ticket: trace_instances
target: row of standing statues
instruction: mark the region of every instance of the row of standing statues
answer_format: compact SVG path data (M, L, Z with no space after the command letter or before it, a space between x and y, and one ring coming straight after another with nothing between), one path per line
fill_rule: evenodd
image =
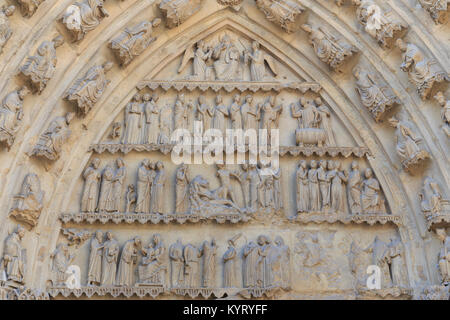
M154 234L146 247L142 246L142 241L139 236L125 242L122 248L111 232L105 232L97 231L93 236L89 246L90 250L87 274L87 286L154 286L178 288L256 288L267 289L276 287L286 289L290 288L290 248L284 244L284 240L279 235L272 241L269 236L262 235L258 237L257 241L248 241L239 252L237 248L237 240L243 235L239 234L227 241L227 247L221 259L217 256L219 246L214 238L197 246L190 243L185 244L179 239L167 249L160 234ZM65 286L67 279L66 270L75 258L66 244L59 244L53 256L54 286ZM224 265L222 271L222 286L217 279L217 269L220 264ZM237 266L242 260L242 267Z
M363 178L357 162L352 162L350 174L347 170L342 170L340 162L331 160L310 161L309 166L306 160L302 160L299 164L296 173L297 195L297 210L298 214L309 213L328 212L333 213L370 214L386 214L386 208L384 196L379 182L374 176L372 169L368 168L364 170L364 176Z
M274 171L266 165L260 164L243 164L235 170L229 170L225 164L216 164L216 173L220 186L212 190L208 181L200 175L191 176L187 165L183 164L175 172L175 214L182 214L196 213L209 214L223 212L238 214L243 213L253 213L259 210L276 211L284 209L281 188L281 169ZM131 184L125 188L125 181L127 174L125 164L122 158L118 158L115 163L115 168L108 164L102 171L100 167L101 161L95 157L83 174L85 182L81 200L81 212L89 213L100 212L126 212L162 214L167 214L164 194L168 179L168 175L161 161L153 162L146 159L141 162L137 170L137 185ZM240 184L242 190L243 206L239 206L234 187L230 186L233 178Z

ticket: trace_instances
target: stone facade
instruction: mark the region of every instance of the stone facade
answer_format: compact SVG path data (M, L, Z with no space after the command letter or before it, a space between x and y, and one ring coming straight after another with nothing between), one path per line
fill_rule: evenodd
M435 0L236 0L90 1L16 1L22 15L15 13L11 1L2 1L0 20L0 83L2 87L0 117L0 299L138 299L234 298L246 299L447 299L450 281L449 106L449 32L447 1ZM242 144L247 161L222 164L216 160L241 152L212 151L212 136L196 142L194 133L199 128L225 134L227 129L256 130L258 137L266 137L272 151L279 142L279 162L251 161L254 140L245 138ZM195 154L176 158L180 139L193 147ZM177 129L184 129L184 136L176 138Z

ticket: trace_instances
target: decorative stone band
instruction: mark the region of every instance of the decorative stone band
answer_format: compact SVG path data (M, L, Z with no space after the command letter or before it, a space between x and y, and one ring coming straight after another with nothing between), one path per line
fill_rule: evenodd
M84 295L89 298L95 295L98 296L103 296L110 295L114 297L124 296L128 298L135 296L142 298L148 296L155 298L161 295L165 295L174 294L180 296L188 296L191 298L198 298L203 297L205 300L211 297L222 298L226 296L233 296L240 295L245 298L256 298L264 296L271 297L277 292L284 290L278 287L276 288L247 288L173 288L171 289L160 286L140 286L138 284L134 287L127 287L111 286L105 287L89 286L76 289L70 289L66 287L50 287L48 290L48 294L53 298L60 295L67 297L73 295L78 298Z
M174 223L183 224L187 222L196 223L206 221L214 221L220 224L227 222L235 223L248 221L252 218L246 214L217 214L206 216L198 214L166 214L162 215L150 213L118 213L114 212L110 213L104 212L106 213L64 213L60 215L60 220L64 223L74 222L78 224L87 222L91 224L98 222L104 224L112 222L116 224L128 223L153 224L166 223L164 224Z
M161 88L166 91L170 89L173 89L177 91L181 91L185 89L191 91L198 89L202 91L212 90L216 92L222 89L228 92L238 90L242 92L247 91L257 92L258 91L269 91L273 90L278 92L284 89L289 89L298 90L304 93L310 90L316 93L321 90L320 84L313 82L254 82L246 81L232 82L210 81L194 81L172 80L143 80L136 86L140 90L146 87L152 90L159 88Z
M323 156L327 155L333 157L341 156L347 158L351 156L362 158L370 155L369 149L365 147L319 147L313 146L309 147L291 146L280 146L279 151L281 156L289 155L294 156L304 155L305 156L311 156L315 155L319 156ZM92 151L98 154L106 152L113 154L120 152L121 153L126 154L133 151L140 152L146 152L159 151L164 154L167 154L173 150L175 144L132 144L110 143L101 143L97 144L92 144L88 151ZM244 151L248 152L248 146L246 146Z
M294 222L298 222L303 224L310 223L318 223L316 224L325 223L333 223L340 222L344 224L354 223L358 224L365 223L370 225L374 225L378 223L383 225L387 223L392 223L398 226L403 224L402 218L396 215L380 214L372 214L350 215L341 214L333 213L301 213L289 219Z
M390 296L394 298L404 298L411 299L413 296L413 289L409 288L393 287L391 288L387 288L376 290L372 290L364 288L365 289L362 288L358 290L358 295L360 296L369 298L370 297L377 297L386 298Z

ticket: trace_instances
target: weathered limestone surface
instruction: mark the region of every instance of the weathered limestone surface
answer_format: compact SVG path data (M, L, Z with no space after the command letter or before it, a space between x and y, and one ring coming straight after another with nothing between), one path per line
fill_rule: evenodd
M9 2L2 3L0 27L0 249L0 299L137 298L151 299L220 298L227 296L236 299L448 299L450 264L450 217L449 114L450 31L446 1L417 1L406 1L260 0L102 1L21 0L16 2L22 14L14 14ZM199 122L203 128L225 133L227 129L267 129L271 145L278 135L270 129L279 129L279 167L262 163L218 164L175 162L171 152L176 148L173 133L181 128L192 134ZM380 269L380 289L369 289L366 283L368 266ZM248 156L254 141L249 137L244 148ZM210 137L195 147L207 149Z

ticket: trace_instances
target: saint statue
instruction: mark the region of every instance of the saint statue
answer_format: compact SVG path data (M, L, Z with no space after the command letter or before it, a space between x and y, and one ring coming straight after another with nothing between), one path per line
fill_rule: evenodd
M23 116L23 101L30 91L25 86L8 94L3 100L0 107L0 142L6 143L7 147L10 148L14 142L16 135L20 128L22 124Z

